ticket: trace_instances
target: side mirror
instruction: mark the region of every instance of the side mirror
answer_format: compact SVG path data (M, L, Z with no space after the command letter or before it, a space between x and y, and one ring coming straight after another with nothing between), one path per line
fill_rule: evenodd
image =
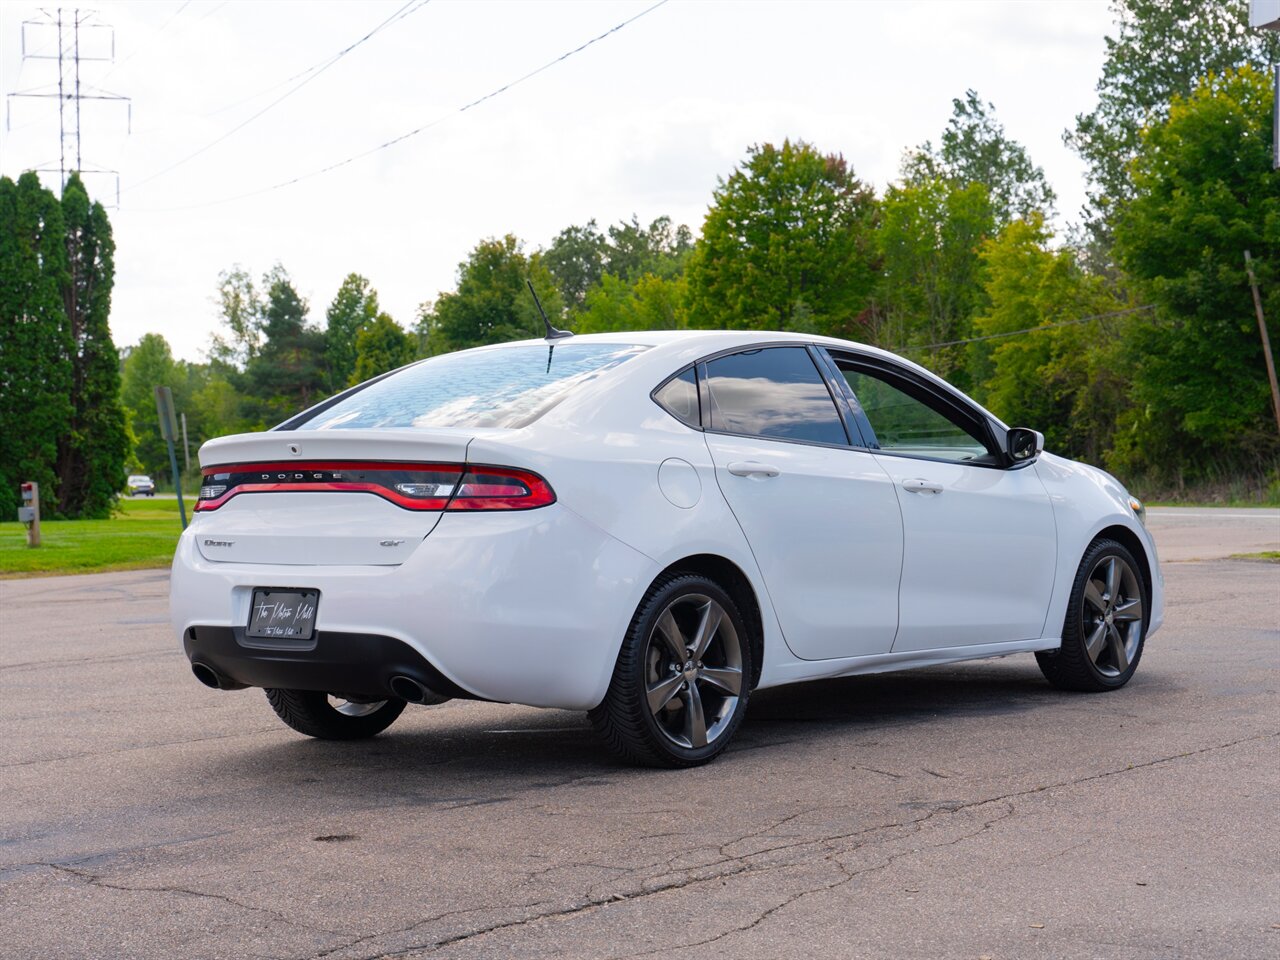
M1026 428L1016 427L1008 431L1006 441L1006 451L1011 461L1017 463L1033 461L1043 452L1044 440L1043 433Z

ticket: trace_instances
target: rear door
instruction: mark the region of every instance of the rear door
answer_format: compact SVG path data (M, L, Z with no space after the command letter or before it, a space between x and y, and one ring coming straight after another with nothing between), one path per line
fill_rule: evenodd
M959 397L889 361L855 355L834 355L835 362L850 390L857 418L876 447L876 458L894 482L901 507L904 535L899 631L892 651L901 652L1032 639L1041 637L1056 569L1056 528L1048 495L1033 468L1007 468L983 415Z
M902 531L898 502L889 476L871 453L851 442L850 428L832 396L832 383L807 347L787 345L742 351L711 359L701 365L705 433L719 485L753 550L789 648L798 656L813 660L888 653L898 622L898 584L902 554Z

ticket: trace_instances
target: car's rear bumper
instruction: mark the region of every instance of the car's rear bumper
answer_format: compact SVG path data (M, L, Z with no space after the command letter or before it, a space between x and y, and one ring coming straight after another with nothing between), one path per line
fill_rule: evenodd
M447 515L403 563L395 566L338 566L207 561L196 548L195 538L216 532L199 513L179 542L171 575L171 618L176 635L189 655L207 652L211 666L248 685L321 689L346 675L377 687L366 691L335 683L333 692L372 693L382 691L394 667L428 665L463 690L483 699L587 710L603 699L627 624L657 570L654 562L558 504L540 510ZM271 651L241 643L254 587L318 589L316 650Z

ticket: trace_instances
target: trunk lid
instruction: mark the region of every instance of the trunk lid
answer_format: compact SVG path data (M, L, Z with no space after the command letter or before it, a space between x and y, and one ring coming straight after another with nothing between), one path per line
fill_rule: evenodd
M198 551L209 561L303 565L393 565L402 564L435 527L456 478L450 474L450 465L460 477L472 430L439 428L430 430L274 431L221 438L206 443L199 452L205 483L192 524Z

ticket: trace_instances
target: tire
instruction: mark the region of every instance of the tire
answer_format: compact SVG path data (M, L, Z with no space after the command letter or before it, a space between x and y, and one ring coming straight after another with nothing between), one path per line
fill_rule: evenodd
M1133 677L1144 649L1150 606L1149 590L1140 573L1140 566L1128 549L1114 540L1101 539L1094 542L1084 555L1073 583L1062 633L1062 646L1057 650L1036 653L1041 671L1050 684L1060 689L1087 692L1101 692L1121 688Z
M614 753L626 761L647 766L681 768L705 764L723 752L741 723L748 701L753 667L751 639L743 617L728 593L712 580L698 575L675 573L658 578L640 604L624 638L607 694L601 704L588 713L593 727Z
M406 706L405 701L396 699L367 703L341 700L323 692L274 688L269 688L264 691L272 707L283 722L303 735L329 740L346 740L370 738L383 731L395 721Z

